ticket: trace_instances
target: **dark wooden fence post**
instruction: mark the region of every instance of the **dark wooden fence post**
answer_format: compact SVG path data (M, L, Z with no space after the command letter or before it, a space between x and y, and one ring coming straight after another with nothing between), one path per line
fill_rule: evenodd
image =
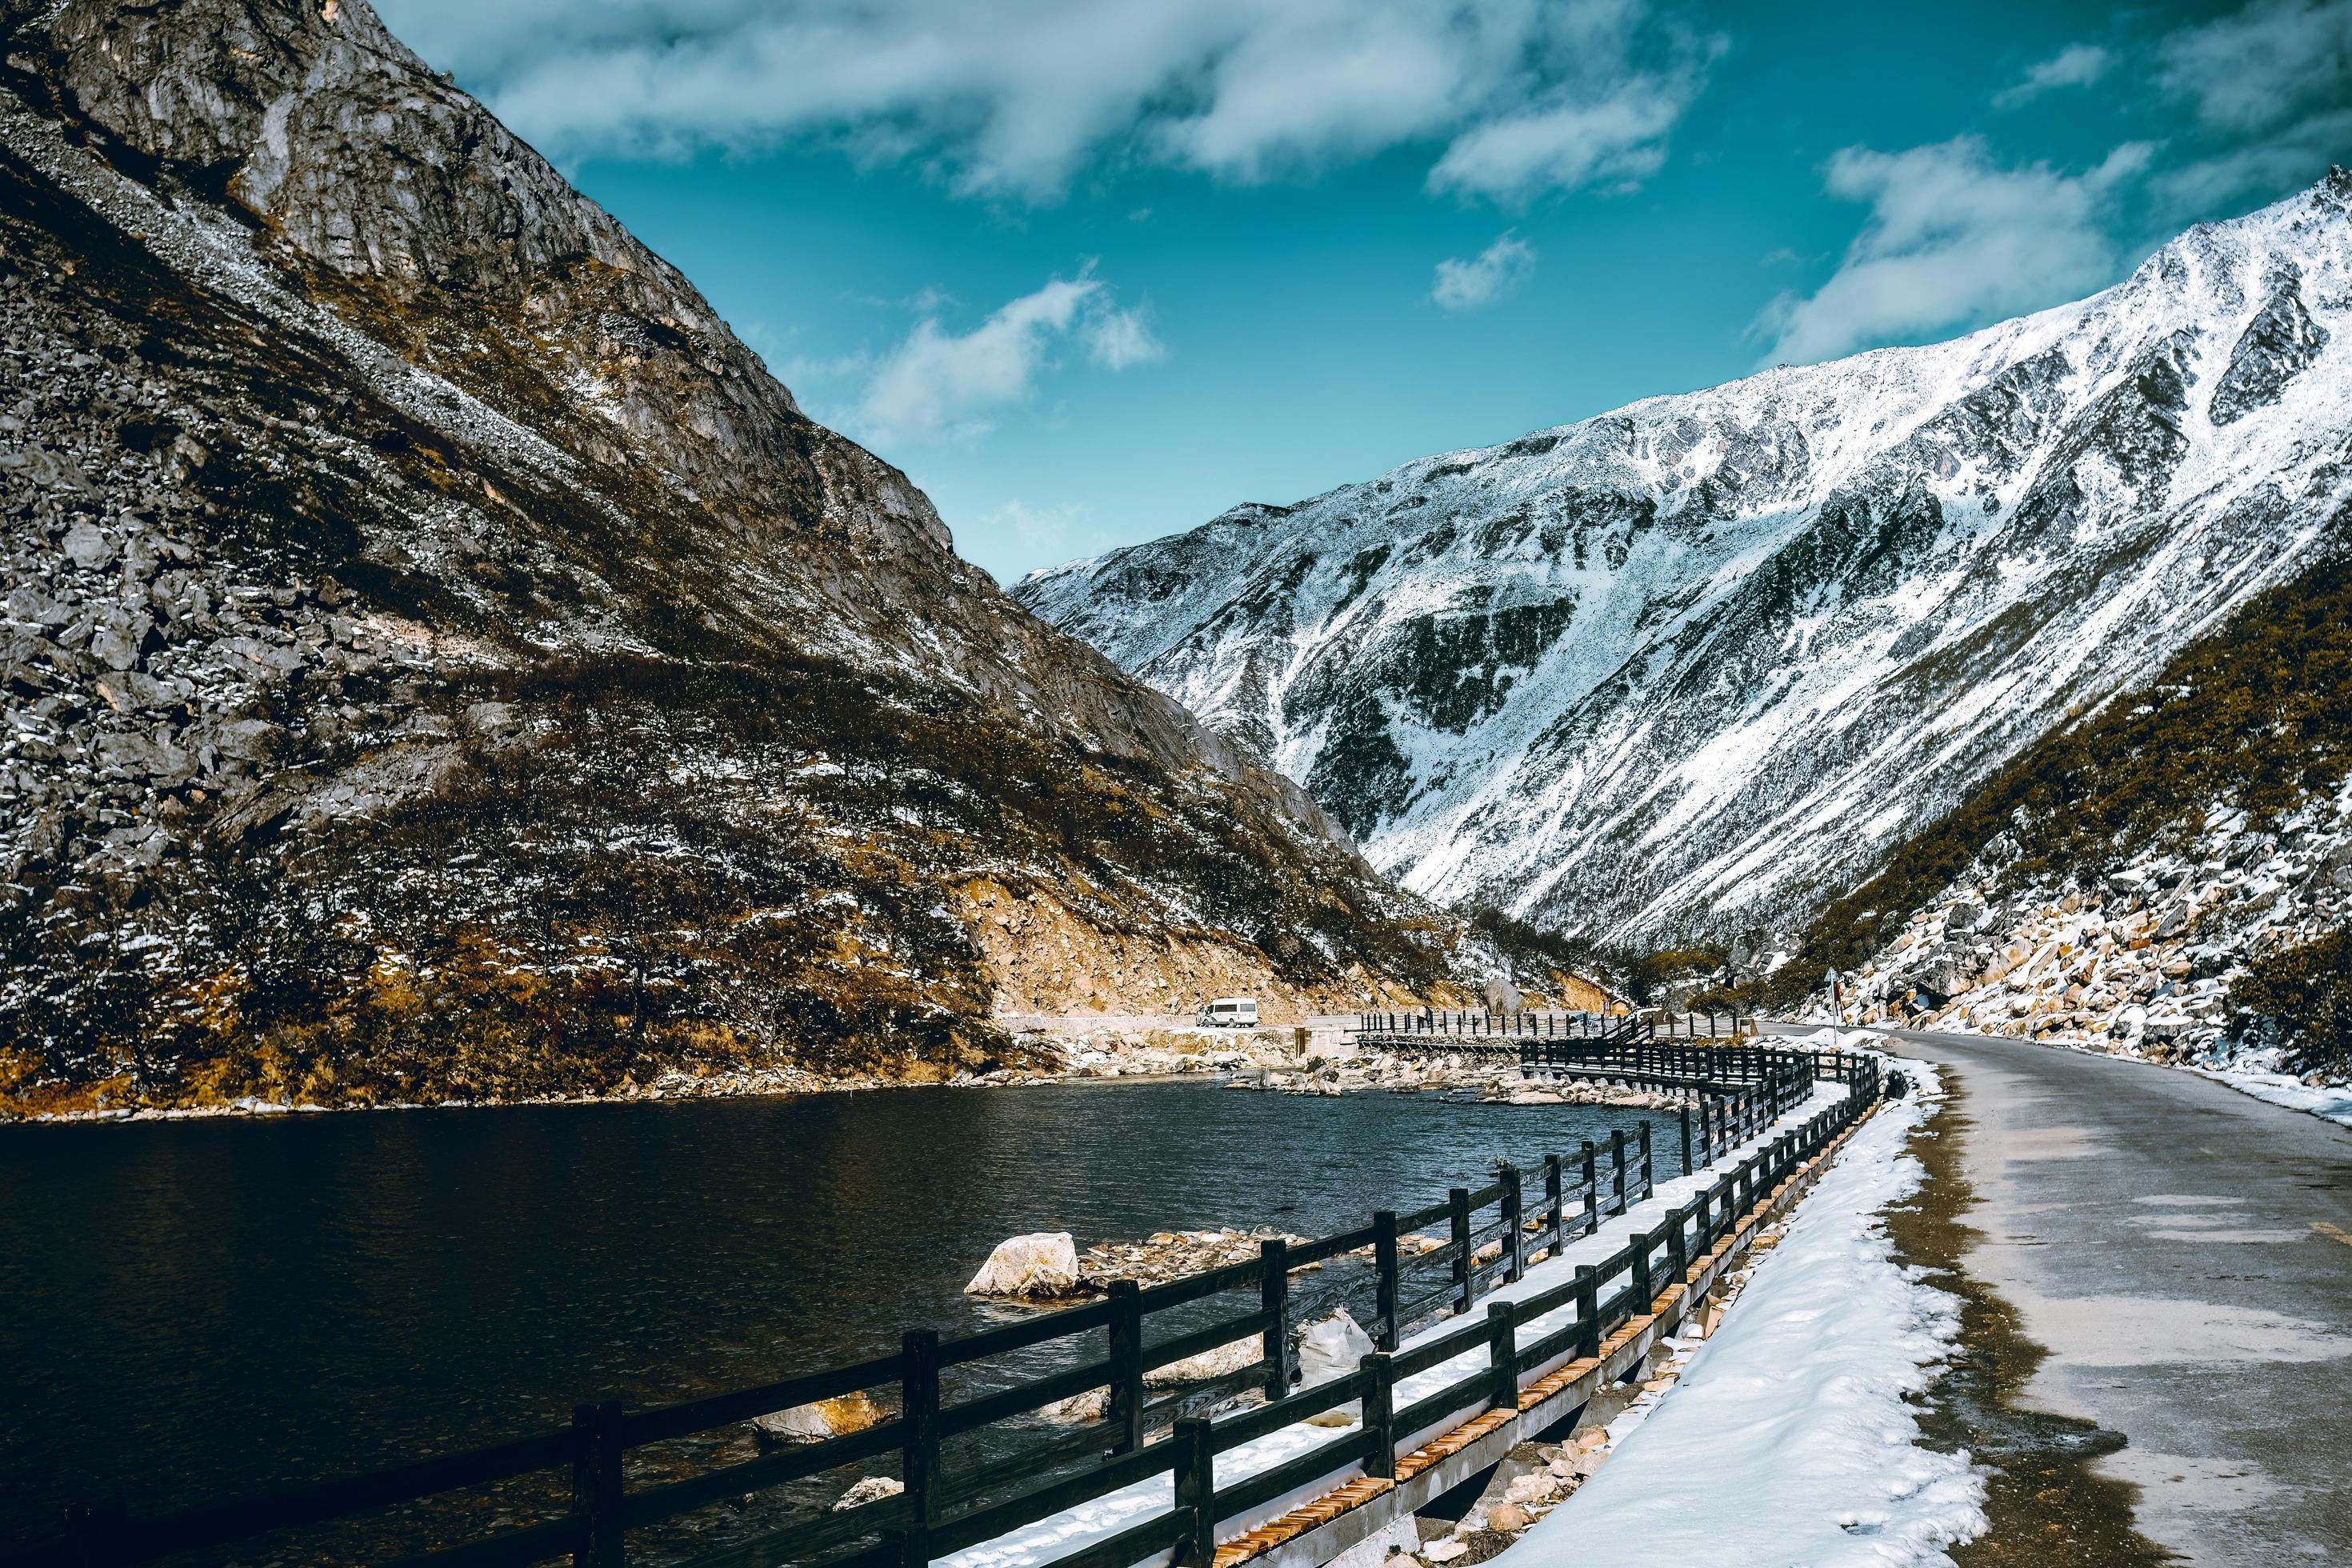
M884 1542L889 1550L891 1568L926 1568L930 1560L929 1526L918 1521L911 1521L905 1525L882 1531Z
M1261 1243L1261 1307L1267 1319L1262 1340L1264 1360L1267 1368L1265 1396L1269 1401L1284 1398L1289 1392L1292 1355L1288 1328L1288 1299L1286 1241L1271 1238Z
M1517 1165L1505 1163L1499 1173L1503 1191L1500 1201L1501 1215L1505 1225L1505 1256L1508 1260L1505 1272L1506 1282L1517 1283L1525 1273L1527 1249L1524 1225L1522 1181Z
M1580 1149L1584 1205L1584 1235L1591 1236L1597 1233L1599 1215L1596 1146L1591 1141L1582 1141Z
M1599 1292L1597 1272L1590 1266L1579 1266L1575 1274L1578 1321L1580 1329L1579 1355L1585 1359L1598 1358L1601 1338L1599 1319Z
M1131 1279L1118 1279L1109 1286L1110 1321L1108 1326L1110 1380L1108 1420L1118 1433L1113 1452L1122 1454L1135 1451L1142 1443L1142 1407L1144 1403L1142 1328L1139 1283Z
M1516 1307L1508 1300L1491 1302L1487 1315L1490 1363L1494 1379L1489 1397L1489 1408L1517 1412L1518 1389L1516 1342Z
M1382 1210L1373 1215L1376 1279L1376 1315L1379 1321L1374 1341L1382 1352L1392 1352L1398 1347L1401 1326L1399 1320L1401 1277L1397 1216L1394 1211Z
M1695 1173L1692 1118L1691 1109L1687 1103L1677 1107L1683 1173L1686 1175Z
M1690 1255L1685 1237L1685 1226L1692 1216L1692 1211L1686 1208L1671 1209L1668 1217L1668 1253L1672 1273L1669 1284L1687 1284Z
M1394 1376L1390 1355L1377 1352L1362 1358L1360 1365L1368 1377L1368 1386L1361 1401L1367 1444L1365 1465L1367 1475L1381 1479L1395 1478L1396 1437L1394 1426Z
M1453 1245L1452 1277L1454 1289L1453 1310L1455 1315L1466 1314L1472 1305L1475 1293L1471 1260L1468 1189L1456 1187L1449 1190L1449 1204L1451 1239Z
M623 1488L622 1405L616 1400L574 1406L572 1414L572 1472L571 1510L580 1533L572 1556L573 1568L620 1568L625 1561L625 1542L620 1519Z
M1639 1158L1641 1195L1644 1200L1654 1193L1651 1124L1645 1118L1639 1125Z
M1611 1142L1613 1205L1610 1212L1616 1215L1626 1213L1626 1179L1625 1136L1622 1127L1612 1131Z
M902 1415L903 1436L902 1476L908 1520L919 1523L936 1517L941 1436L940 1429L940 1336L934 1330L906 1331L902 1336L902 1353L907 1366L902 1375Z
M1176 1421L1172 1441L1177 1445L1175 1458L1175 1505L1192 1511L1192 1529L1188 1539L1179 1546L1178 1558L1188 1568L1211 1568L1215 1553L1214 1436L1211 1421L1205 1417L1187 1417Z
M1557 1153L1545 1155L1545 1206L1546 1225L1544 1234L1549 1256L1556 1259L1563 1248L1563 1188L1561 1159Z

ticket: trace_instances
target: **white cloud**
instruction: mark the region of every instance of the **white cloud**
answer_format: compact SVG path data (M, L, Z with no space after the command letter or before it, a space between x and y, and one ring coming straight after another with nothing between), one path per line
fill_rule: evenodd
M2256 142L2169 171L2153 182L2168 210L2178 218L2213 212L2250 192L2266 199L2317 181L2334 163L2345 162L2352 151L2352 107L2315 113Z
M2158 42L2156 79L2161 89L2192 105L2199 124L2210 133L2242 139L2241 143L2168 173L2156 185L2176 216L2210 210L2249 191L2268 197L2315 180L2352 148L2352 0L2267 0L2215 21L2178 30Z
M427 58L478 89L517 130L561 156L681 154L701 148L753 149L785 142L832 144L866 162L912 162L970 195L1050 201L1094 163L1159 162L1242 183L1293 174L1419 141L1449 142L1432 185L1469 195L1520 196L1549 187L1639 179L1657 166L1669 131L1698 89L1717 43L1695 38L1661 0L1195 0L1178 5L1104 4L1097 0L379 0L386 19Z
M1563 24L1562 76L1459 132L1427 178L1430 190L1520 201L1547 189L1598 184L1622 188L1646 178L1663 164L1668 133L1704 88L1706 70L1727 46L1721 36L1696 36L1670 16L1655 21L1630 5L1588 7Z
M2158 82L2168 90L2193 100L2200 121L2212 127L2239 132L2265 130L2289 120L2309 106L2327 100L2339 105L2352 79L2352 0L2269 0L2213 22L2176 31L2160 43Z
M2016 107L2053 89L2092 85L2105 76L2115 61L2110 51L2097 45L2077 44L2068 46L2054 56L2030 67L2020 82L1994 96L1993 106L2003 110Z
M1809 297L1783 296L1756 323L1773 342L1769 359L1806 363L1901 336L2021 313L2092 291L2112 280L2120 259L2107 226L2117 191L2145 170L2153 149L2143 143L2127 144L2091 171L2073 175L2039 163L2013 169L1994 164L1979 138L1966 137L1892 154L1852 147L1832 159L1825 185L1832 195L1869 204L1869 216L1831 279Z
M1029 401L1057 342L1076 336L1095 363L1115 371L1158 359L1165 353L1138 311L1114 309L1108 285L1084 270L1076 279L1057 279L1002 306L967 333L951 332L934 314L925 314L905 340L877 361L854 419L857 431L878 443L975 438L992 429L996 413Z
M1438 262L1430 299L1444 310L1456 312L1477 309L1493 303L1520 287L1533 273L1538 255L1533 247L1507 231L1473 259L1449 258Z
M1086 327L1086 339L1090 358L1097 363L1114 371L1159 361L1165 356L1165 347L1150 331L1143 312L1137 310L1108 310L1096 316Z
M1696 87L1652 79L1629 81L1607 100L1596 102L1565 101L1487 122L1456 139L1427 176L1430 188L1506 198L1525 196L1546 188L1571 188L1596 182L1622 184L1644 179L1663 164L1665 136L1696 93Z

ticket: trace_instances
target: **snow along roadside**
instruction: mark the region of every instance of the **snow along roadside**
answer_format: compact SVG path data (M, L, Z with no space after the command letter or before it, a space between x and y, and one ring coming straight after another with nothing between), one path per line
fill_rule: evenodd
M2218 1067L2192 1062L2187 1069L2218 1081L2256 1099L2286 1108L2308 1112L2352 1129L2352 1084L2325 1083L2314 1086L2307 1079L2269 1068L2275 1066L2276 1049L2271 1048L2224 1059Z
M1928 1388L1958 1334L1959 1300L1894 1262L1879 1214L1916 1189L1925 1173L1905 1146L1940 1093L1935 1068L1894 1058L1917 1087L1911 1098L1888 1102L1856 1131L1796 1211L1780 1245L1764 1258L1714 1334L1698 1346L1678 1384L1662 1401L1629 1411L1611 1426L1611 1460L1514 1547L1511 1568L1586 1563L1603 1542L1612 1565L1705 1563L1710 1568L1950 1563L1943 1549L1985 1530L1983 1478L1968 1458L1922 1448L1915 1407L1904 1398Z

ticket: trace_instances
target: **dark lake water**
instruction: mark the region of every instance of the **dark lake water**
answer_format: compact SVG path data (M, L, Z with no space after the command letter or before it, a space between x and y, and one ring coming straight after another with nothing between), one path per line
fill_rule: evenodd
M1486 1181L1496 1157L1528 1161L1638 1122L1638 1111L1461 1105L1380 1093L1311 1099L1174 1083L905 1091L769 1100L333 1115L0 1130L0 1545L49 1532L68 1500L126 1503L142 1512L449 1451L562 1425L574 1403L610 1393L639 1406L747 1385L892 1350L904 1327L961 1331L1000 1320L960 1288L998 1239L1024 1230L1071 1229L1081 1246L1171 1228L1266 1225L1317 1237Z

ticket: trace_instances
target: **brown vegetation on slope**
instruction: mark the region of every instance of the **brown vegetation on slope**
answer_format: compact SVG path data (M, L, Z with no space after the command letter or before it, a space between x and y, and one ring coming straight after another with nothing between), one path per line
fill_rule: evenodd
M2317 793L2336 789L2352 769L2352 562L2340 553L2301 579L2260 596L2223 627L2181 652L2144 691L2126 695L2029 749L1935 826L1901 845L1874 877L1827 907L1808 928L1795 957L1780 973L1771 999L1783 1005L1803 995L1827 966L1851 970L1881 950L1917 909L1937 896L1996 845L2001 888L2021 888L2038 879L2090 878L2136 849L2195 841L2216 804L2242 809L2254 827L2275 822ZM2242 999L2260 1010L2276 988L2257 986Z
M26 1110L291 1099L350 1104L599 1089L652 1071L798 1067L928 1076L999 1051L991 973L955 890L979 879L1047 894L1106 942L1138 951L1213 948L1301 988L1359 973L1419 984L1442 972L1455 929L1379 882L1307 798L1080 644L1036 622L953 552L929 502L891 467L810 420L680 278L386 33L368 7L199 0L131 10L85 0L55 7L0 2L0 506L1 694L17 744L0 771L0 1102Z

